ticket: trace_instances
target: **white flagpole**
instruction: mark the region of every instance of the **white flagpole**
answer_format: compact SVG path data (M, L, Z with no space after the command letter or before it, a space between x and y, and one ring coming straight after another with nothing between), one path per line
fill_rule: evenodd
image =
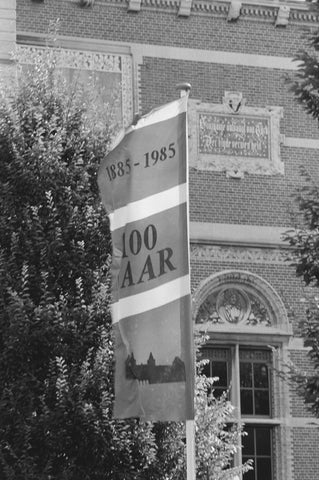
M196 480L196 472L195 449L195 424L194 420L186 420L186 446L187 468L187 480ZM180 97L187 96L188 97L192 86L188 83L179 83L176 87L180 92ZM186 132L187 137L186 140L188 143L188 132ZM187 220L189 223L189 215L187 215ZM188 144L187 146L187 156L188 154ZM188 169L188 164L187 166L187 171ZM188 175L188 170L187 172L187 177ZM189 227L188 230L189 233Z
M196 480L196 474L195 451L195 424L194 420L186 420L186 444L187 466L187 480Z

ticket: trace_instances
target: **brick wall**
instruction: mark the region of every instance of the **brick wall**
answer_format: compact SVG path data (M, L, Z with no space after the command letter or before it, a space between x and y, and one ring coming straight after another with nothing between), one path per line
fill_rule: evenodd
M176 98L176 83L186 81L192 84L191 98L212 103L221 103L225 90L242 91L248 107L282 106L284 114L279 131L287 137L319 139L318 125L295 102L285 83L285 77L288 72L282 69L245 66L234 60L234 64L216 63L208 61L204 52L218 51L238 54L238 61L244 54L273 56L292 57L303 44L304 27L310 30L316 25L315 21L295 18L284 28L275 28L275 8L256 6L250 14L246 8L237 22L226 22L228 3L207 2L205 8L199 0L194 1L191 15L187 18L177 17L178 4L173 2L157 2L143 1L140 13L129 13L127 1L97 0L93 8L82 9L70 0L45 0L41 5L27 0L17 0L17 33L46 34L50 21L60 18L60 35L108 41L196 49L201 51L196 61L144 56L139 67L140 84L134 87L140 91L140 105L143 113L156 106ZM291 195L302 182L299 171L300 165L304 165L313 174L317 174L318 150L309 148L293 148L282 144L281 154L285 167L284 175L268 175L247 174L241 179L227 178L224 172L190 170L190 221L199 222L288 227L293 221L291 213L294 208ZM304 307L300 300L304 295L301 283L295 278L293 268L282 262L242 262L192 258L191 266L192 286L193 292L209 276L225 270L237 269L251 272L263 278L274 288L284 303L294 330L294 334L298 336L298 323L304 314ZM313 460L313 446L318 446L319 434L315 428L293 428L292 451L288 433L284 435L284 427L280 429L281 441L277 462L283 464L290 455L294 460L294 476L289 478L279 473L275 480L318 480L318 462ZM310 414L299 395L290 388L290 415L307 419ZM305 351L291 351L290 358L302 369L307 363ZM285 472L284 468L278 466L277 470Z
M298 394L297 389L291 388L291 396L290 401L291 409L291 413L293 417L309 417L313 416L309 405L305 405L302 396ZM290 350L290 361L295 365L298 370L302 372L306 372L309 374L313 374L313 366L307 354L307 351L298 351Z
M314 460L317 455L319 440L319 433L318 429L312 428L295 428L293 431L293 438L294 456L293 460L294 466L294 480L316 480L318 477L318 466Z
M232 23L226 22L227 12L227 2L222 13L206 11L196 12L195 8L189 18L178 17L175 4L162 4L160 9L149 2L145 3L138 14L127 11L127 3L118 1L116 6L107 0L97 1L93 9L82 9L68 0L46 1L42 4L33 3L28 0L17 0L18 30L38 32L46 32L49 21L59 17L61 21L61 29L64 35L83 36L90 38L100 38L118 41L130 41L163 45L170 45L202 49L241 52L245 51L254 54L282 56L293 56L302 43L303 33L297 22L290 23L286 29L274 28L275 18L272 9L264 9L263 15L256 21L251 22L248 15L242 16L238 22Z

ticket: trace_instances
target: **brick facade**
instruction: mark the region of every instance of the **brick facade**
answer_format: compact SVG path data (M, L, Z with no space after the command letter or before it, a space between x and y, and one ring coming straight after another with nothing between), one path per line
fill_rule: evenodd
M319 129L317 124L295 102L285 82L287 75L293 75L295 68L292 58L303 44L303 29L311 30L316 27L317 17L308 11L302 2L287 3L291 8L288 24L283 27L275 27L279 5L265 5L254 0L243 4L240 17L234 22L227 22L229 2L194 0L189 17L178 16L179 2L159 0L142 2L140 11L130 12L124 0L96 0L91 8L81 8L76 0L45 0L41 3L25 0L17 0L16 11L17 43L43 46L50 21L60 18L59 36L63 47L82 50L125 53L131 56L133 66L131 84L135 109L143 113L158 105L176 99L175 85L180 82L190 82L192 86L190 98L211 104L221 104L225 91L240 91L248 107L278 106L284 110L280 125L280 153L284 166L284 174L269 175L244 173L240 178L230 177L223 171L190 168L190 218L195 230L203 223L212 234L201 241L192 238L191 272L193 293L196 298L208 278L226 271L249 272L273 289L286 310L287 329L276 341L274 332L271 338L284 361L292 360L302 368L310 367L298 333L298 323L304 312L300 299L303 295L302 285L284 259L282 244L239 240L239 233L223 241L216 239L216 232L225 224L237 227L250 226L257 232L259 227L287 229L294 222L292 194L301 183L300 166L304 165L311 174L318 174ZM274 416L269 423L274 426L274 443L273 480L318 480L318 433L310 412L293 388L278 381L274 387L273 408ZM251 346L268 346L256 330L251 335ZM242 338L239 330L230 340L240 342ZM0 27L2 14L1 7L7 2L0 0ZM293 334L288 334L288 327L292 329ZM223 332L223 343L227 332ZM211 332L214 339L214 327Z

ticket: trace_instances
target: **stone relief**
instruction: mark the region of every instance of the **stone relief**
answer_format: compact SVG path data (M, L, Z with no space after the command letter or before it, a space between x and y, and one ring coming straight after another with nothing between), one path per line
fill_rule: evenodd
M56 55L57 68L62 69L68 69L87 72L98 73L100 77L105 75L116 75L120 78L116 85L121 91L121 110L122 122L124 126L128 126L131 122L133 117L133 88L132 65L132 59L130 55L124 55L110 54L102 52L85 51L62 48L51 48ZM20 64L35 64L42 55L45 55L46 49L43 47L24 45L17 45L17 56Z
M280 134L280 120L283 111L281 107L267 107L263 108L247 107L240 92L225 92L222 104L209 104L194 100L189 100L190 160L190 166L201 170L224 171L230 176L240 177L247 173L270 175L284 174L284 166L280 156L280 143L282 138Z
M266 334L267 331L271 335L275 330L278 334L288 337L292 334L292 327L289 321L287 311L282 300L271 285L264 279L253 273L245 270L231 270L220 271L203 279L195 290L192 303L194 319L198 328L204 327L205 331L232 332L246 332ZM229 313L225 314L227 304Z
M96 52L75 50L60 48L52 48L52 51L56 53L57 67L60 68L70 68L96 71L121 72L121 55L108 54L101 52ZM42 47L25 45L17 45L17 52L20 63L29 64L35 63L40 56L45 54L46 48Z
M246 293L242 290L235 288L227 288L220 291L217 297L216 302L216 308L219 318L226 322L231 323L239 323L244 322L249 315L250 311L250 304L249 299Z
M207 298L201 305L198 311L196 319L196 323L227 324L239 324L251 326L263 326L268 327L272 326L270 315L268 309L261 299L251 291L247 290L238 286L230 285L216 290L211 294Z

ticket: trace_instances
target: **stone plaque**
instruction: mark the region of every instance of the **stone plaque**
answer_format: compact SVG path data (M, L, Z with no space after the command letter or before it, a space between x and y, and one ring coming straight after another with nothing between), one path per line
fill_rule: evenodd
M189 100L190 166L203 170L225 171L228 176L242 177L244 173L271 175L284 174L284 166L280 156L280 144L281 140L280 127L280 120L282 113L282 107L270 107L260 108L241 106L239 112L231 113L226 104L209 104L194 100Z
M269 146L270 136L269 119L260 117L223 115L208 113L199 113L199 152L202 154L221 155L241 157L254 157L269 159L270 151Z

